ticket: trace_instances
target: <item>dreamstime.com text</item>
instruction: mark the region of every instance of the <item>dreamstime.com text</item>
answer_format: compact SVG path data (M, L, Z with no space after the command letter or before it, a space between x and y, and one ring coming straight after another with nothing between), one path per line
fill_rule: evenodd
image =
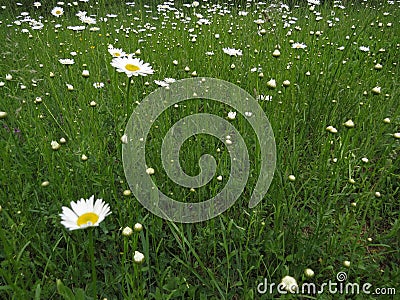
M278 284L274 283L268 283L267 279L257 285L257 292L261 294L267 294L265 293L274 294L276 291L280 294L285 294L289 293L307 295L313 295L326 293L348 295L360 294L383 295L396 295L396 289L393 287L389 287L373 288L371 283L357 283L345 282L347 278L347 274L344 272L339 272L337 275L337 281L331 281L325 282L318 286L314 283L306 282L299 286L295 285L288 287L281 283Z

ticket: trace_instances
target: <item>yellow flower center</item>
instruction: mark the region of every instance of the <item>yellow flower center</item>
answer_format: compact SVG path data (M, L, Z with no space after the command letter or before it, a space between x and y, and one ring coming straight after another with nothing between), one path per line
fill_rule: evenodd
M98 221L99 217L98 215L92 212L88 212L88 213L83 214L78 218L77 223L78 226L86 225L88 226L92 226Z
M140 70L141 69L137 66L132 64L126 64L125 68L129 71L133 71L132 72Z
M121 56L121 54L117 52L114 52L114 56L117 57Z
M63 12L60 10L56 10L55 13L57 14L61 14Z

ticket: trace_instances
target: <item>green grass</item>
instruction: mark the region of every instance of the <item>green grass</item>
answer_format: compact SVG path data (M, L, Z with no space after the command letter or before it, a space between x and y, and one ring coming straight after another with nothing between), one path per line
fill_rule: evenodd
M90 1L64 7L64 15L58 18L51 15L52 4L37 8L5 3L6 9L0 9L0 37L2 41L0 69L0 110L8 113L0 122L0 206L0 299L90 299L96 290L98 299L273 299L376 299L376 295L342 295L326 293L319 295L280 295L277 290L262 295L257 292L257 285L265 280L277 285L286 274L294 277L298 283L313 282L319 287L330 280L336 283L336 273L343 271L348 275L347 282L370 283L373 288L394 288L400 294L400 203L400 142L392 135L400 130L399 82L400 11L396 4L351 4L348 0L343 10L328 4L314 7L323 20L316 20L316 14L303 5L288 12L268 11L270 21L263 24L266 34L259 35L254 20L265 17L261 12L269 5L237 8L229 2L221 5L231 11L218 14L206 10L214 6L205 2L195 9L175 4L184 17L177 19L172 11L158 12L155 4L148 7ZM247 206L259 174L260 151L256 135L243 115L231 121L245 140L249 153L251 167L249 181L239 200L227 211L212 220L193 224L172 223L155 216L144 208L132 195L123 195L129 187L124 175L121 137L131 114L144 97L158 88L153 80L190 78L193 71L199 76L219 78L236 84L254 96L271 95L272 101L259 101L273 128L277 147L277 163L273 181L263 201L251 210ZM198 135L186 141L180 152L182 166L190 176L199 173L198 160L203 153L213 154L217 162L216 176L223 174L223 183L215 180L193 192L174 183L162 169L160 151L163 138L170 127L183 117L199 112L207 112L226 118L231 106L192 99L166 111L156 120L146 143L146 161L157 170L152 177L162 191L180 201L197 202L209 199L220 191L229 176L230 156L220 141L210 136ZM61 206L92 195L109 203L112 213L95 229L68 232L60 223ZM152 65L155 74L145 77L133 77L128 96L126 74L117 73L110 63L112 58L107 50L109 43L129 53L141 50L140 58ZM76 14L80 9L96 16L97 22L81 32L70 31L66 26L81 24ZM43 30L32 30L26 21L19 25L14 23L22 11L29 11L31 18L44 22ZM90 252L90 233L94 236L97 283L93 279ZM144 230L129 237L122 236L122 227L133 227L136 222L143 223ZM243 50L243 56L230 57L221 51L224 46ZM72 58L70 51L76 51L75 64L63 67L57 60L61 58ZM135 249L145 254L145 262L139 266L132 262ZM195 12L212 21L212 25L196 25ZM64 137L67 142L57 151L52 150L50 143ZM290 40L307 44L306 49L292 49ZM299 19L289 28L284 28L284 22L293 16ZM314 278L306 278L303 273L306 268L314 269ZM266 84L273 77L278 87L270 90ZM342 124L351 118L356 126L349 129ZM119 15L104 22L99 19L110 13ZM105 88L95 90L93 82L104 82ZM381 93L375 96L371 91L376 86L381 86ZM281 54L274 58L271 52L279 46ZM338 132L334 134L327 131L326 126L334 126ZM370 46L370 52L359 51L359 46ZM91 75L85 79L81 74L85 68ZM241 9L249 12L247 16L237 16ZM282 87L283 80L290 80L290 87ZM66 83L74 85L74 91L67 91ZM345 260L352 262L349 268L342 266ZM378 299L396 299L396 296L382 296ZM373 67L378 63L384 65L381 71ZM5 80L6 74L12 74L12 81ZM287 178L291 174L297 178L294 182ZM89 157L87 161L80 160L83 154ZM99 31L89 31L90 27L98 27ZM43 102L35 103L36 97L41 97ZM382 121L390 117L389 125ZM261 71L250 72L259 66ZM49 186L40 185L49 180Z

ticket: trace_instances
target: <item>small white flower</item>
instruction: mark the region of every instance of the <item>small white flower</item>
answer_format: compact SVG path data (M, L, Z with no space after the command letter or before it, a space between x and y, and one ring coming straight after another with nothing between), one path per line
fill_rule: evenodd
M370 48L366 46L360 46L359 49L360 50L364 52L369 52L370 50Z
M6 74L6 75L5 79L9 81L11 81L13 77L12 76L11 74Z
M143 254L141 252L137 251L135 251L134 255L134 259L135 263L139 264L143 263L145 258Z
M137 58L134 58L132 54L129 55L124 57L114 57L112 60L111 65L116 68L117 73L118 72L125 73L128 77L137 76L145 76L150 75L154 73L154 71L150 65L149 63L145 63L141 60Z
M88 157L84 154L82 154L81 159L83 161L89 160L88 159Z
M67 88L69 91L73 91L74 90L74 86L70 84L66 84Z
M290 181L294 182L296 179L294 175L289 175L288 178Z
M0 111L0 119L6 118L8 114L6 113L8 112Z
M382 197L381 196L381 194L378 190L376 193L375 191L375 196L378 198Z
M262 95L258 95L257 100L264 101L272 101L272 96L268 95L264 95L260 94Z
M236 112L234 112L230 111L228 114L228 119L234 120L236 117Z
M223 178L220 174L218 177L217 175L217 180L220 181L222 181Z
M159 86L163 87L167 87L170 85L166 82L161 80L154 80L154 84L155 83Z
M351 184L355 184L355 180L352 178L351 178L347 181Z
M351 262L349 261L344 261L343 264L345 267L349 268L351 264Z
M382 121L386 124L390 124L391 122L390 118L386 118Z
M59 59L59 62L64 65L71 65L75 63L74 60L75 59L70 59L66 58L68 59Z
M379 70L380 70L384 67L380 64L378 62L374 67L374 69Z
M231 56L242 56L242 50L231 48L223 48L223 52Z
M302 43L300 43L296 42L292 44L292 48L295 49L304 49L308 46L306 44Z
M94 85L93 86L97 89L99 89L104 87L104 83L102 82L96 82L92 84Z
M291 84L289 80L285 80L284 82L283 80L283 86L286 87L290 86L290 84Z
M397 132L393 134L393 137L397 139L400 139L400 132Z
M51 12L51 14L57 17L61 17L59 16L63 15L64 11L62 7L54 7Z
M59 140L61 144L65 144L66 143L66 139L63 137L61 138L59 139L61 140Z
M92 107L98 106L96 105L98 104L94 101L92 101L88 104Z

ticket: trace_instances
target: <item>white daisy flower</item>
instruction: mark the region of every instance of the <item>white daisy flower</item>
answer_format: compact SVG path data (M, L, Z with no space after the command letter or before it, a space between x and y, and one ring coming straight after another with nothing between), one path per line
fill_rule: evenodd
M57 17L61 17L59 16L63 15L64 11L65 10L61 7L54 7L51 12L51 14Z
M104 87L104 83L102 82L96 82L92 84L94 85L93 86L97 89L99 89Z
M320 1L318 0L307 0L307 2L311 5L320 5Z
M109 53L114 57L122 57L128 55L120 48L109 47L108 50Z
M259 96L258 94L257 100L264 101L272 101L272 96L268 95L266 95L260 94Z
M238 49L230 48L223 48L223 52L231 56L242 56L242 50Z
M359 49L360 50L364 52L369 52L370 50L371 49L367 46L360 46Z
M93 25L91 24L96 24L96 19L88 16L82 16L79 18L82 23L88 24Z
M292 48L299 49L303 49L307 47L306 44L302 43L299 43L297 42L292 44Z
M125 72L125 73L128 77L141 75L142 76L146 76L154 73L154 71L150 65L149 63L145 63L141 60L137 58L133 58L131 54L126 57L121 57L113 58L111 65L117 69L117 72Z
M74 60L75 59L70 59L66 58L68 59L59 59L59 62L64 65L71 65L75 63Z
M166 82L161 80L154 80L155 83L159 86L164 87L168 87L169 85L170 84Z
M169 84L176 82L176 79L172 78L164 78L164 82L168 83Z
M62 212L60 215L62 219L61 224L70 230L83 229L89 227L97 226L111 213L110 208L108 204L104 203L102 199L97 199L94 204L94 194L89 199L85 199L82 198L76 202L71 201L70 205L72 209L64 206L62 208Z
M233 120L236 118L236 112L234 112L230 111L228 114L228 119Z

